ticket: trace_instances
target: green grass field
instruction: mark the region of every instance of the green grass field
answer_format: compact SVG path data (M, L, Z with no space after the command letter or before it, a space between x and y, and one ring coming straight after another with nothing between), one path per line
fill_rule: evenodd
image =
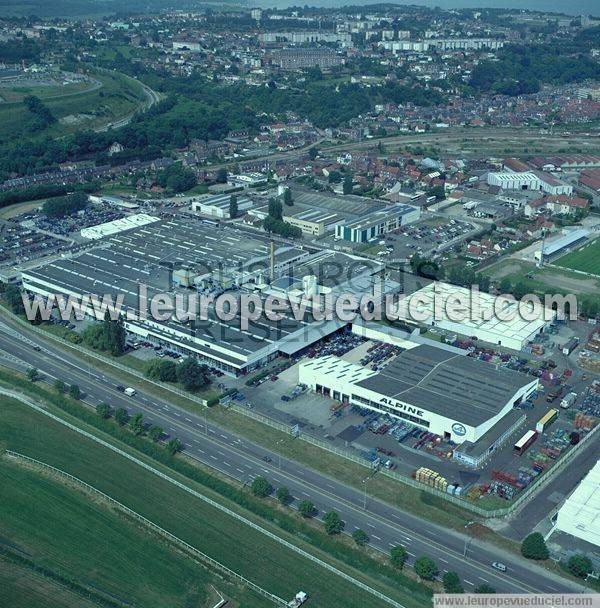
M123 74L105 71L92 73L91 76L102 83L101 87L91 91L62 97L49 98L43 101L57 119L56 123L45 130L42 134L52 136L61 136L82 129L94 129L132 113L145 101L145 95L140 84ZM36 135L41 133L27 133L26 126L30 114L21 103L0 104L0 138L6 138Z
M278 596L289 599L300 589L309 592L316 606L354 608L378 608L386 605L370 595L249 527L90 440L10 399L0 399L2 422L0 429L0 442L9 448L41 460L68 472L93 485L237 572ZM102 534L92 530L88 536L89 522L85 522L87 509L62 503L60 510L69 512L73 532L62 534L57 513L48 512L49 524L38 531L40 518L45 517L44 510L32 513L25 510L17 495L13 505L12 492L3 492L1 512L12 511L17 518L27 516L33 525L24 523L20 533L18 521L12 524L3 517L0 521L0 535L9 538L33 536L32 544L41 543L40 553L45 553L44 549L58 533L62 537L53 558L79 562L88 559L92 549L102 556L110 549L102 540ZM427 592L409 594L381 580L374 582L367 577L369 582L407 606L419 606L430 601ZM116 567L106 570L99 566L89 578L99 584L120 588L119 578L124 569ZM41 486L40 498L29 502L33 504L50 502L49 489ZM173 582L153 573L164 586L164 594ZM210 491L189 480L189 485L210 495ZM23 496L36 496L35 489L29 488ZM128 570L127 578L137 578ZM173 604L150 603L157 606Z
M126 603L133 603L146 606L172 606L201 605L208 594L210 581L218 585L217 577L195 561L185 557L173 547L117 513L87 496L37 472L21 468L15 462L0 461L0 477L4 490L0 499L2 535L37 564L75 579L78 583Z
M600 276L600 238L596 238L595 240L584 245L582 247L563 256L554 262L554 265L569 269L587 273L598 276Z

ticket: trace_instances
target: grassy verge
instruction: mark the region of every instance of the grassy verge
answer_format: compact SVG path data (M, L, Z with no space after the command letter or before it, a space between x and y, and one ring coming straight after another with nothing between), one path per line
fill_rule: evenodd
M56 123L43 131L43 135L60 136L82 129L96 128L134 112L146 98L142 86L132 78L117 72L92 71L90 75L101 83L101 87L92 91L75 95L45 99L44 103L57 119ZM23 104L11 104L0 108L0 137L18 137L27 135L23 127L31 116Z
M266 448L306 465L333 478L360 489L367 469L358 464L328 452L325 457L322 449L302 441L293 439L286 433L277 430L234 411L219 407L205 408L190 400L167 389L152 383L143 383L143 390L160 399L194 413L202 413L212 422L261 445ZM443 500L430 501L430 494L377 474L369 483L369 491L370 495L406 511L417 513L424 518L454 529L462 531L465 524L474 518L466 504L464 509ZM127 386L140 386L140 380L90 355L88 359L83 355L82 361L101 371L105 371Z
M202 605L208 596L210 583L225 587L221 578L138 524L126 518L98 500L34 470L24 469L13 462L1 461L0 474L5 491L0 499L3 516L0 526L3 535L28 558L21 561L20 566L34 572L43 572L47 579L79 596L90 596L96 605L119 606L123 605L176 606ZM235 596L236 591L230 584L226 592ZM254 597L251 605L260 606L262 601Z
M290 597L300 588L307 588L317 605L338 606L381 606L382 602L248 527L109 451L12 401L5 400L3 411L4 426L0 431L0 439L9 447L63 469L90 483L236 571L240 571L253 581L282 597ZM60 401L61 415L76 416L100 427L114 439L116 435L134 450L153 457L153 466L169 467L171 475L185 479L185 483L231 508L240 509L256 518L285 538L358 577L408 606L418 606L428 601L428 591L412 580L369 558L365 552L348 548L344 542L331 538L296 517L249 495L236 486L224 482L179 458L171 459L162 448L133 435L110 422L100 420L86 408L61 397L48 396L50 407ZM4 382L27 389L26 383L3 373ZM43 395L47 392L40 387L30 385L30 393Z

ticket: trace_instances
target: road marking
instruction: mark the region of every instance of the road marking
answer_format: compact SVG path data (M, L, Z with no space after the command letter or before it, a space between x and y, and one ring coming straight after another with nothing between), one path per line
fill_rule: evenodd
M383 540L379 537L375 535L372 535L373 538L378 540L379 541Z
M310 496L309 494L303 491L301 492L304 496L308 496L306 497Z
M367 524L366 525L374 529L375 529L375 525L371 524L373 523L367 522Z
M223 464L225 466L231 467L231 465L227 462L223 461L222 465Z
M481 581L482 580L487 583L489 583L489 580L484 578L480 576L478 577Z
M238 472L243 474L244 472L242 469L238 468L235 469L238 471Z
M407 554L413 557L417 557L416 556L414 553L407 551Z
M474 583L471 582L466 579L464 579L464 581L465 583L470 585L473 586L474 586Z
M218 460L215 456L211 454L210 456L209 454L210 458L212 458L214 460Z
M185 420L189 422L193 422L192 421L191 419L186 417Z
M174 411L173 414L178 417L182 417L181 416L178 412Z
M222 434L220 434L220 437L224 439L228 439L228 437Z
M447 560L441 557L439 557L439 560L442 562L448 564L446 563L450 563Z

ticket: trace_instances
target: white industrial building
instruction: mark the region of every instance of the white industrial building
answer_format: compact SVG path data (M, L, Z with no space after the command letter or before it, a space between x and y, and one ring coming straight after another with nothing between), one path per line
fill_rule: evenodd
M555 315L551 310L542 311L536 320L527 320L518 312L518 302L499 299L495 296L442 282L435 282L400 300L393 313L401 320L427 326L439 327L449 333L476 338L492 344L499 345L516 350L521 350L554 319ZM495 313L495 307L502 312L502 316Z
M397 357L381 370L375 371L333 356L322 357L301 362L299 366L299 382L305 384L316 392L337 400L356 405L398 418L459 444L465 442L475 443L537 389L538 380L514 371L500 368L467 356L465 351L416 344ZM492 441L489 448L495 448Z
M230 203L232 194L226 192L225 194L209 195L211 194L204 195L193 201L191 205L192 211L198 212L204 215L221 219L230 219ZM238 193L232 196L236 196L237 206L239 215L244 215L247 211L253 207L252 201L247 197Z
M556 529L576 537L594 545L600 548L600 461L596 464L566 500L557 513Z
M92 240L96 240L130 230L142 227L159 221L160 218L148 215L149 214L139 213L101 224L81 229L80 233L82 237Z
M573 186L559 180L553 176L547 173L539 171L521 172L506 171L504 172L490 172L487 176L487 183L505 190L529 190L540 191L554 195L571 195L573 191Z

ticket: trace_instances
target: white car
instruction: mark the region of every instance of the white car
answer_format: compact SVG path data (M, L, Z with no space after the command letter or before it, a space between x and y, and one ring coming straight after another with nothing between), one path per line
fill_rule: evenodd
M500 562L493 562L492 565L492 567L502 572L506 572L508 570L507 569L506 565Z

